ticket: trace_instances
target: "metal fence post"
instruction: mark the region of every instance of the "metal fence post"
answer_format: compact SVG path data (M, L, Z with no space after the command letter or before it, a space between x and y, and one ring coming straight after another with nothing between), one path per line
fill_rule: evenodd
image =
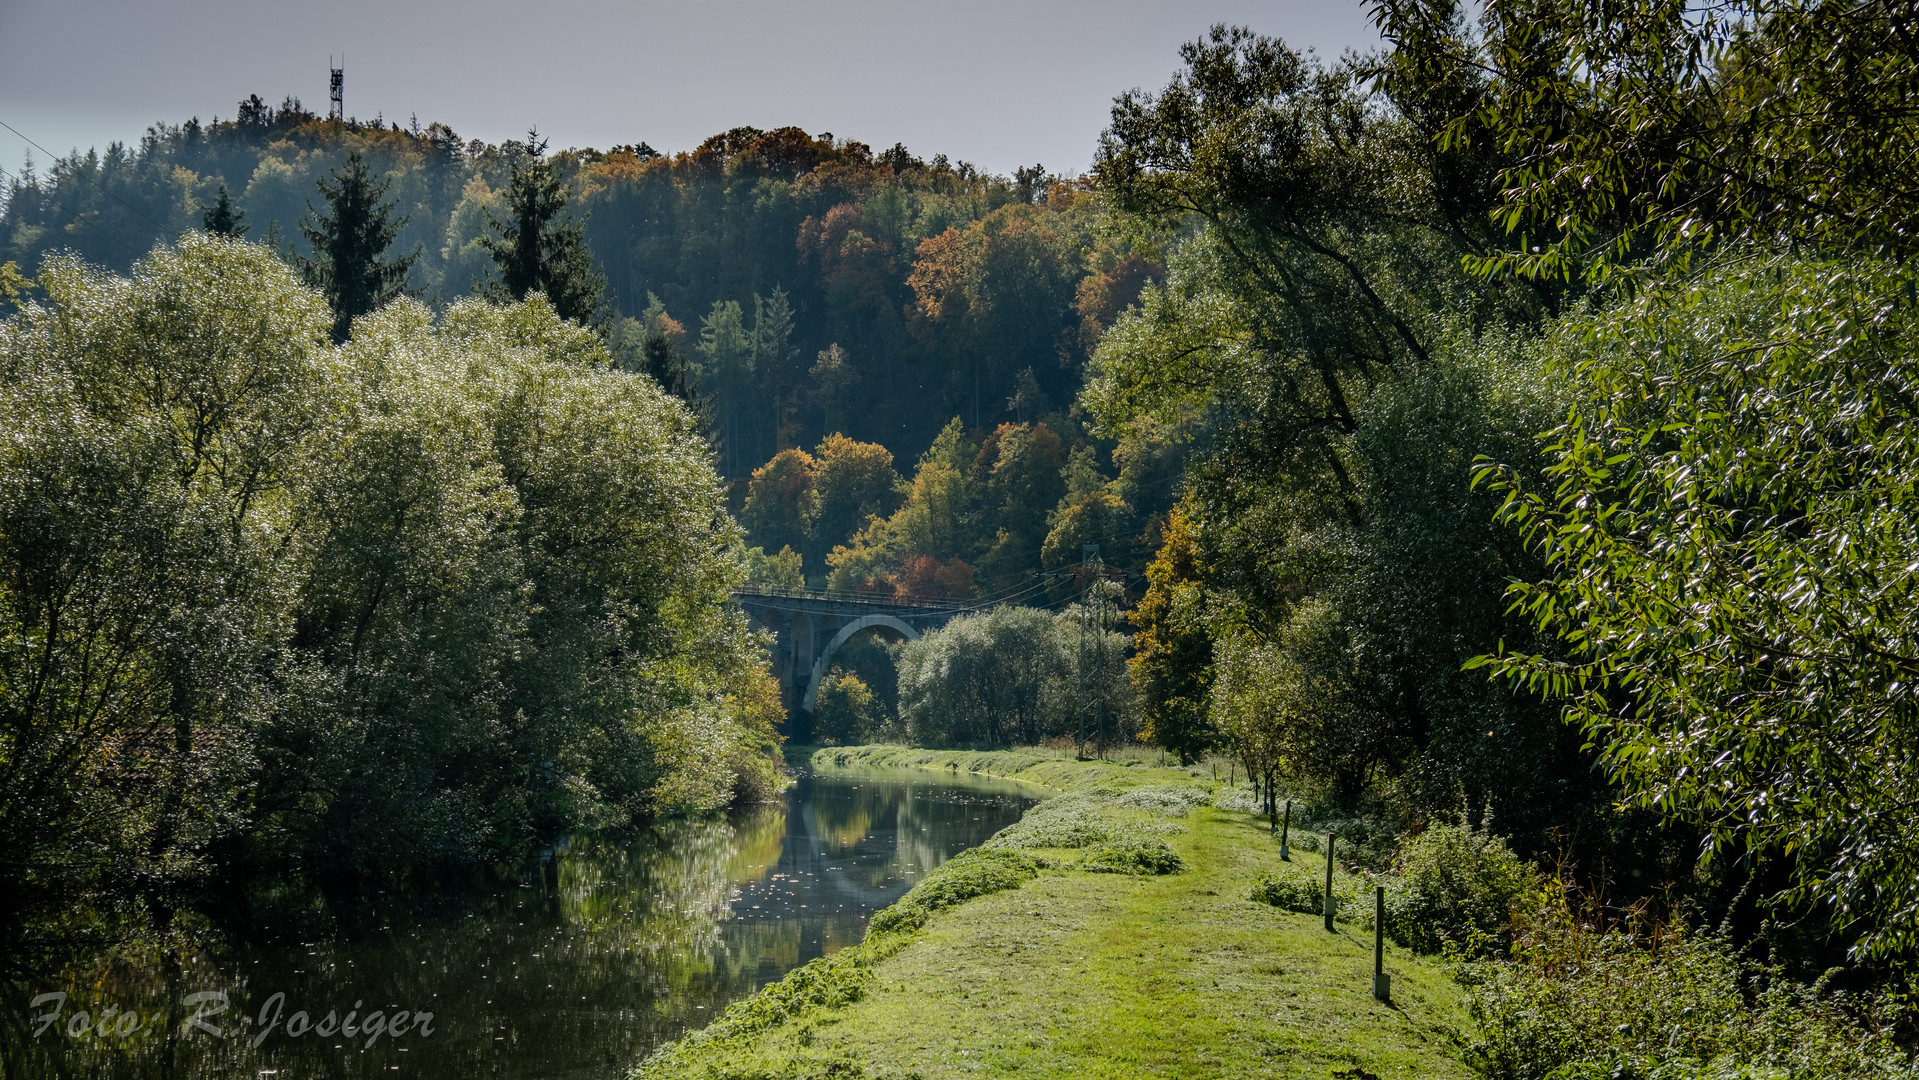
M1335 931L1334 923L1336 911L1336 902L1333 891L1334 861L1336 835L1329 830L1326 836L1326 878L1324 904L1324 921L1325 929L1330 932Z
M1284 819L1281 835L1280 858L1284 861L1290 861L1290 855L1288 843L1290 820L1291 800L1287 799L1285 806Z
M1385 916L1385 886L1375 886L1375 962L1373 982L1373 995L1379 1001L1390 1004L1390 979L1383 969L1384 924Z

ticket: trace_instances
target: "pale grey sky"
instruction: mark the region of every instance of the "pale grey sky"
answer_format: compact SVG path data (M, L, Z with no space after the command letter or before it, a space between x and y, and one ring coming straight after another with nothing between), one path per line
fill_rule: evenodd
M255 92L274 103L290 93L324 114L328 55L346 54L346 111L364 119L444 121L465 137L498 141L536 124L558 147L647 142L664 151L689 149L705 136L730 127L796 125L886 147L899 140L923 157L943 152L999 173L1039 161L1062 173L1086 168L1113 96L1132 87L1161 87L1178 64L1177 46L1217 22L1244 24L1331 57L1378 42L1359 0L966 0L556 0L542 4L463 0L0 0L0 119L53 152L136 139L150 122L233 116L238 99ZM28 145L0 128L0 168L17 169Z

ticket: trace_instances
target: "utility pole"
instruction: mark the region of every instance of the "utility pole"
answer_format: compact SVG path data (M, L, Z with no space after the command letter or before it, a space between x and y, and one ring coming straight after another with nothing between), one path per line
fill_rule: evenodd
M1103 559L1094 544L1093 566L1094 570L1094 635L1096 691L1096 745L1102 759L1106 745L1108 687L1104 683L1107 670L1106 659L1106 627Z
M1081 582L1079 613L1080 635L1077 666L1078 672L1076 699L1078 723L1079 756L1084 759L1088 732L1088 715L1090 704L1088 697L1088 662L1089 646L1088 635L1091 610L1085 593L1090 586L1089 569L1097 563L1099 548L1096 543L1083 544L1083 556L1080 568ZM1099 590L1094 590L1096 598Z

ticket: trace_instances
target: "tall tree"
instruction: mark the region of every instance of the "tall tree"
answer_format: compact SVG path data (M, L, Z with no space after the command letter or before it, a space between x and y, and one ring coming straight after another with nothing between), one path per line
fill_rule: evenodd
M1165 531L1166 540L1147 570L1148 588L1129 618L1136 630L1134 655L1127 661L1131 680L1140 697L1144 723L1141 737L1178 754L1183 764L1195 761L1219 736L1210 724L1206 707L1211 690L1213 640L1206 627L1199 555L1188 501L1172 510Z
M202 210L202 219L206 231L216 235L234 238L242 238L250 227L243 222L244 214L233 205L226 184L221 183L215 202Z
M1308 717L1342 725L1335 742L1359 757L1292 755L1293 767L1341 798L1354 799L1375 780L1409 781L1416 807L1433 810L1497 797L1516 812L1499 820L1529 850L1588 811L1596 792L1558 781L1586 767L1562 742L1556 711L1532 697L1488 693L1456 674L1466 659L1532 632L1501 601L1505 579L1528 572L1529 553L1489 525L1496 505L1465 486L1472 452L1490 452L1558 411L1527 354L1496 330L1474 345L1460 328L1525 325L1556 297L1522 281L1474 279L1461 263L1494 250L1486 221L1498 194L1465 181L1485 166L1475 149L1433 139L1458 107L1475 108L1477 85L1465 72L1444 100L1414 92L1435 87L1414 68L1322 64L1272 39L1221 27L1183 49L1188 68L1157 94L1131 93L1118 100L1098 158L1099 183L1120 210L1184 234L1165 251L1164 270L1100 336L1085 405L1105 430L1165 439L1199 416L1210 429L1186 472L1190 534L1213 643L1242 633L1251 663L1275 649L1327 711ZM1057 566L1110 526L1120 497L1075 481L1086 494L1056 515L1045 559ZM1200 720L1167 709L1194 689L1145 667L1158 723Z
M1497 196L1497 212L1473 215L1504 230L1478 265L1539 280L1604 279L1619 269L1678 268L1725 245L1773 244L1909 258L1917 246L1910 223L1919 209L1919 194L1907 179L1919 136L1912 103L1919 95L1919 47L1910 4L1876 0L1843 5L1804 0L1743 0L1699 6L1643 0L1597 6L1548 0L1490 6L1475 33L1455 0L1379 0L1374 16L1395 49L1383 75L1395 102L1405 103L1400 89L1421 83L1444 91L1426 95L1435 142L1479 165L1478 193Z
M770 399L773 406L770 431L778 448L784 449L789 441L786 436L795 424L801 370L796 363L799 353L790 343L794 327L793 311L784 290L776 287L770 298L754 296L754 325L751 338L754 370L761 388Z
M510 219L502 221L488 214L489 224L499 235L481 237L481 243L495 263L497 275L488 288L498 300L518 301L535 291L542 292L562 318L582 323L592 323L601 313L605 280L594 268L585 239L585 215L562 218L567 202L558 161L544 157L548 142L530 130L506 195Z
M771 551L788 546L798 550L806 546L806 525L817 512L814 472L814 458L802 449L790 448L778 453L766 464L753 472L740 518L753 542Z
M684 325L670 316L657 296L649 294L647 306L639 319L626 318L615 320L607 329L606 336L618 363L624 370L641 372L649 376L667 393L677 398L705 424L710 418L709 402L701 391L694 365L680 346L686 332Z
M314 253L300 262L307 283L322 292L335 316L332 335L336 343L348 339L353 318L377 309L408 292L406 282L419 250L389 260L384 256L407 219L392 220L393 203L384 200L388 181L375 182L362 156L355 151L339 171L316 182L329 210L323 215L308 205L308 219L300 225Z
M827 436L813 451L815 500L807 526L809 543L808 558L814 566L823 566L826 555L834 546L846 543L874 515L889 515L898 508L901 497L897 489L901 479L893 466L893 456L883 445L859 442L836 433Z
M737 301L715 301L709 313L702 318L701 332L694 349L702 356L701 382L712 387L715 400L715 435L721 452L725 476L729 479L738 477L741 463L752 460L739 453L745 438L741 413L751 394L753 385L752 341L743 324L741 308Z

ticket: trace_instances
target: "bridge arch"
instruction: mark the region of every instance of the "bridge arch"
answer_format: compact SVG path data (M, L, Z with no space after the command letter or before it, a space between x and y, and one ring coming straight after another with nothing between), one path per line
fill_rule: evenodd
M921 638L920 632L908 623L892 615L876 613L859 616L841 627L816 657L802 701L802 708L808 713L812 712L819 687L829 669L830 661L837 650L857 633L875 627L890 629L902 635L908 640L917 640Z

